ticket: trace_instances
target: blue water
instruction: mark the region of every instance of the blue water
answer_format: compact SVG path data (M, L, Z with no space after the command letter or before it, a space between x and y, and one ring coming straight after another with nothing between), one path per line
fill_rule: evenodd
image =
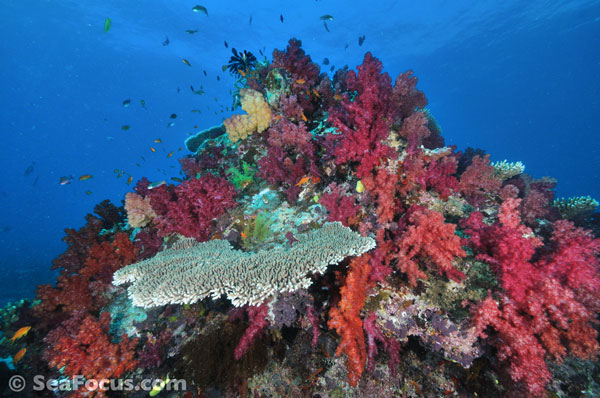
M0 22L0 116L2 136L0 203L0 302L22 297L32 297L36 284L52 282L51 260L66 248L61 240L65 226L79 228L94 205L107 197L117 204L131 187L125 183L130 174L135 181L145 175L152 181L177 176L184 138L193 132L219 123L228 116L234 79L220 69L230 58L232 47L270 55L273 48L283 49L291 36L301 39L304 47L317 63L329 57L330 65L355 67L367 51L373 51L392 76L412 68L449 145L480 147L491 153L494 160L522 161L533 177L552 176L558 179L558 196L590 195L600 200L600 2L596 1L380 1L372 2L326 1L131 1L3 0ZM327 32L319 17L324 14L334 15ZM205 5L209 16L191 11L195 4ZM72 184L59 186L60 176L74 175ZM204 88L205 95L194 95L189 87ZM113 21L108 33L103 32L106 17ZM93 174L92 180L77 181L82 174ZM358 46L358 36L366 35L363 46ZM125 174L117 179L114 169L124 170ZM131 105L125 109L121 103L129 97ZM189 60L192 66L186 66L181 58Z

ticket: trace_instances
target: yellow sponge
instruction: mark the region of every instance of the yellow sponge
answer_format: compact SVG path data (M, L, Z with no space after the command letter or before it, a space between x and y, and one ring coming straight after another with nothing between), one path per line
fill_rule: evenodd
M260 92L250 89L245 89L240 91L241 103L242 108L248 115L234 115L223 122L229 138L232 142L236 142L240 139L244 139L254 132L261 132L265 130L269 127L272 114L268 105Z

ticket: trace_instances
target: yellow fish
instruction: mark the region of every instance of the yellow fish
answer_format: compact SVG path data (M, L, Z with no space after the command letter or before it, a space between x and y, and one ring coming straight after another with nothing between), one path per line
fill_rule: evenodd
M299 79L298 79L294 82L297 84L305 84L306 82L306 80L301 78Z
M186 59L184 58L183 57L182 62L188 66L192 67L191 66L191 63Z
M365 189L364 186L360 180L358 180L356 186L356 190L358 193L362 193L364 190Z
M173 156L174 151L172 151L168 153L167 156L169 158Z
M133 179L133 177L131 176L129 176L127 181L127 185L130 185L132 183Z
M152 152L156 152L156 150L152 147L150 147L150 149Z
M155 139L154 142L157 143L161 143L162 141L160 138L159 139Z
M80 182L81 181L89 180L89 179L93 178L93 175L86 174L79 177Z
M22 359L26 352L26 348L23 348L17 352L13 357L13 363L16 363Z
M17 331L10 340L13 342L18 339L27 335L31 328L31 326L25 326L27 327L23 327L18 330Z

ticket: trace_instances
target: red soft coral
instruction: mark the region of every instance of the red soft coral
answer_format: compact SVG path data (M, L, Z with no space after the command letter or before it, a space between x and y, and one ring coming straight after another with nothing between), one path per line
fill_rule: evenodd
M341 298L337 307L331 307L329 313L330 319L327 325L331 328L335 328L341 339L336 351L338 356L345 352L348 358L347 364L349 384L355 387L364 369L367 359L367 353L360 312L363 307L369 285L369 276L371 269L369 261L371 257L367 254L352 259L345 284L340 290Z
M138 340L129 338L124 334L119 343L113 343L108 333L110 326L110 314L103 312L99 319L83 312L75 312L72 317L50 332L44 340L47 347L42 357L48 362L50 367L61 369L69 376L81 375L88 379L100 380L121 377L125 372L132 371L137 367L137 361L134 357L134 350ZM103 396L103 391L97 391L98 396ZM79 391L83 393L88 391Z
M444 222L443 215L433 210L421 209L410 213L408 217L411 224L401 238L395 256L398 260L397 268L407 274L410 285L415 286L417 279L425 279L427 275L419 269L419 265L415 260L416 256L428 260L437 266L440 274L445 274L448 278L459 282L466 276L453 266L453 260L457 257L465 257L466 253L461 247L461 239L454 233L456 225Z

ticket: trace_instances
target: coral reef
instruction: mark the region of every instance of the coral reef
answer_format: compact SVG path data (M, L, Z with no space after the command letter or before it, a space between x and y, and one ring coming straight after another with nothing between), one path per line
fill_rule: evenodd
M554 200L556 180L528 177L521 162L492 162L483 150L445 146L440 127L426 107L427 100L411 71L390 77L379 60L368 52L356 70L342 68L329 76L305 53L299 40L292 39L284 50L274 50L272 60L255 61L242 52L231 62L239 76L233 94L247 114L231 116L222 125L202 131L185 142L191 153L181 159L178 184L152 184L143 177L125 197L124 209L103 200L79 230L66 229L66 250L52 264L60 273L55 284L38 287L38 300L0 311L0 353L5 370L63 379L81 373L85 378L186 379L187 392L161 392L161 396L206 397L407 397L600 396L598 322L600 310L600 244L596 201L589 197ZM57 396L107 396L109 391L57 391ZM9 336L29 325L32 331L14 344ZM148 395L133 391L121 393L134 398Z

